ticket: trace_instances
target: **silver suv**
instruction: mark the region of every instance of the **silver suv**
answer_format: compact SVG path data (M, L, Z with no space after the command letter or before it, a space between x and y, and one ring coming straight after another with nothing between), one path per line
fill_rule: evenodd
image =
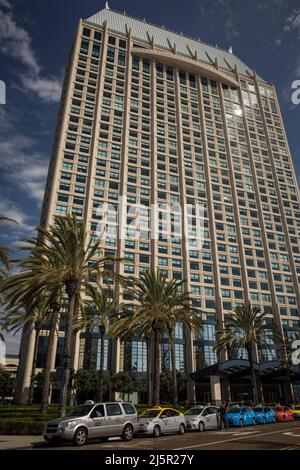
M105 403L92 404L88 403L74 408L63 418L59 418L48 422L43 434L44 439L49 442L58 440L73 441L75 445L80 446L84 445L89 438L99 438L104 441L107 441L109 437L121 437L126 441L130 441L137 430L138 422L138 414L133 404L125 402L109 402Z

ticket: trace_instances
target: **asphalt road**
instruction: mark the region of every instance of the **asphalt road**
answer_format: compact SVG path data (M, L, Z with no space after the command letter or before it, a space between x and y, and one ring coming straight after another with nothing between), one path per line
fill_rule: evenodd
M116 439L110 440L106 443L99 443L99 441L90 441L86 446L78 448L67 443L59 446L50 445L44 442L36 443L31 447L26 447L26 449L45 450L105 450L109 451L122 450L165 450L182 451L187 450L191 452L198 450L280 450L284 451L293 450L300 450L300 420L288 423L281 423L265 425L260 425L242 428L231 428L226 431L211 430L202 433L196 432L188 432L182 436L178 435L174 435L162 436L156 439L151 437L138 437L129 442L125 442Z

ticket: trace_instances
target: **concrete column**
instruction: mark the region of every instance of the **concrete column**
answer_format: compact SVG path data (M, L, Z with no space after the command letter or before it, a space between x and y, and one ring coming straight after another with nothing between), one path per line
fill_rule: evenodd
M17 374L16 382L15 395L14 399L16 404L22 405L27 403L32 371L32 367L34 351L35 337L35 331L31 325L24 328L21 341L19 353L19 364Z
M295 403L294 396L294 392L293 387L291 382L289 381L290 382L285 382L282 384L283 394L284 400L286 405L294 404Z
M258 402L263 402L265 401L264 398L263 386L262 382L258 379L257 380L257 394L258 394L257 398Z
M222 401L226 401L229 402L231 401L231 397L230 382L227 380L223 380L221 384L221 391Z
M221 387L220 376L216 375L218 376L210 376L210 381L211 393L212 401L219 405L222 403L222 398Z

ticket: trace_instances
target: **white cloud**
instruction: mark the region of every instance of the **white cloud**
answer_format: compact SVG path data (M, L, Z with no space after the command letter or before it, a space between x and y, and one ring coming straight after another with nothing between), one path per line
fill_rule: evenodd
M286 25L284 29L284 32L289 33L295 31L299 33L299 40L300 38L300 7L298 10L294 10L292 14L286 19Z
M8 9L12 9L12 7L11 3L6 0L0 0L0 6L4 7Z
M7 0L0 0L0 53L6 56L13 58L25 67L25 71L19 77L23 90L27 92L33 92L41 99L48 102L58 102L60 98L61 86L61 79L56 77L46 77L42 75L42 68L37 57L32 45L32 39L27 31L17 23L14 17L13 11L11 10L12 6Z
M24 232L28 233L33 231L35 225L30 222L30 217L19 209L13 202L6 198L1 197L0 204L0 214L1 214L18 222L18 225L11 226L11 230L12 234L19 232ZM5 222L1 222L2 225Z
M18 118L4 108L0 108L0 128L1 150L0 169L2 178L7 181L18 190L22 190L27 196L36 200L39 206L42 202L48 166L48 159L43 155L37 152L35 148L37 144L36 140L15 131L18 122Z
M29 75L23 75L20 77L23 88L28 91L32 91L36 93L38 97L46 101L51 102L57 102L60 100L61 90L61 81L55 77L51 77L47 79L43 79L37 76Z

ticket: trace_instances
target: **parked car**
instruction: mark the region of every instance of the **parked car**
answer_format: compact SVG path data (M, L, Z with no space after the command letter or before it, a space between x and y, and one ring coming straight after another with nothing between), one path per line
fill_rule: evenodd
M251 408L244 406L240 407L229 407L227 411L227 416L229 424L229 425L234 426L239 426L241 427L251 425L256 425L256 423L255 414Z
M137 434L151 435L156 438L163 434L175 433L184 434L186 430L186 420L184 415L180 412L172 408L156 407L145 411L140 415L139 420Z
M252 409L255 414L256 423L259 424L275 423L276 422L276 418L274 410L271 407L267 406L257 406Z
M293 412L289 407L285 406L277 406L273 408L275 409L274 410L277 422L285 422L292 421L294 420L294 416Z
M214 429L218 428L219 424L218 415L218 407L212 406L196 406L186 411L184 415L186 420L187 428L189 430L197 430L201 432L210 429Z
M295 421L296 420L300 419L300 405L295 405L292 410L294 417Z
M137 429L138 423L138 414L133 404L125 402L111 402L94 404L89 403L73 408L65 417L49 421L46 426L43 435L44 439L49 442L54 440L67 441L73 441L75 445L80 446L84 445L89 438L99 438L104 441L111 437L121 436L126 441L131 440Z

